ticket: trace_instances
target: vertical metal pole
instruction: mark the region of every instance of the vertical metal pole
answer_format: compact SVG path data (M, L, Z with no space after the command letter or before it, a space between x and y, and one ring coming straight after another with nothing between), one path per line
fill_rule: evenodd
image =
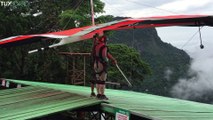
M87 56L84 56L84 87L85 85L86 73L86 58L85 57Z
M75 70L76 72L75 65L75 56L73 56L73 64L72 68L73 66L72 70L73 69L72 74L71 81L72 79L72 84L75 84Z
M90 0L91 10L92 23L93 27L95 25L94 14L94 9L93 0Z
M70 69L69 64L69 56L66 56L66 76L65 83L66 83L70 84L69 80L70 80L69 67Z

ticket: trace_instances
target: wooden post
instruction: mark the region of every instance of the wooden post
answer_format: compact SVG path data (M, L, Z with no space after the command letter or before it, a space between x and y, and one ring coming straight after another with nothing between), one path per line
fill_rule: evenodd
M90 0L91 10L92 23L92 27L93 26L95 25L94 14L94 9L93 0Z
M66 55L68 60L71 59L67 57L71 57L72 58L72 62L71 60L67 63L68 65L67 70L68 72L69 70L68 74L71 84L80 85L84 85L85 87L86 83L86 57L91 55L91 53L78 53L64 52L60 52L60 54L65 55ZM81 62L83 62L83 66L82 66L77 63ZM83 57L83 61L82 61L82 57ZM70 69L72 71L69 71ZM80 59L81 57L81 60L78 59Z

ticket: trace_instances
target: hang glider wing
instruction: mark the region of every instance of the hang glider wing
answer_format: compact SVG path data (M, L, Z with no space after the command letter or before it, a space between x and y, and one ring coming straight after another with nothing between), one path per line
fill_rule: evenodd
M155 27L176 26L213 26L213 16L203 15L175 15L171 16L162 16L148 17L144 17L136 19L131 18L120 20L118 20L94 26L89 26L78 28L56 32L42 34L24 35L15 36L7 38L0 40L0 46L9 46L21 44L26 43L30 43L36 41L40 41L42 37L43 38L56 38L60 39L60 42L49 46L47 48L50 48L59 46L83 40L92 38L96 33L100 33L104 31L120 30L125 29L136 29ZM30 53L38 51L39 50L32 50L34 51L30 51ZM41 48L41 50L46 49L46 48Z

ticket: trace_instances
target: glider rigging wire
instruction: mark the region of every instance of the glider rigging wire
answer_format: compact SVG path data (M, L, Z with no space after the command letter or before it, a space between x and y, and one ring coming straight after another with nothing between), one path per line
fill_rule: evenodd
M151 8L162 11L164 11L175 14L181 14L173 11L172 11L160 8L156 7L146 4L133 1L125 0L132 3L133 3L137 5L139 5Z
M163 9L156 7L146 4L133 1L127 0L126 1L133 3L137 5L139 5L151 8L163 11L169 12L175 14L181 14L173 11L172 11L164 9ZM198 32L199 33L200 41L200 48L203 49L204 47L204 45L202 43L201 31L202 27L199 26L199 30L194 34L192 36L181 48L182 50L195 36L195 34L196 36ZM110 5L110 3L106 0L104 0L106 3ZM119 11L116 7L116 12L117 10L120 14L120 9Z
M189 40L187 40L187 42L183 45L182 45L181 49L183 49L195 36L200 32L203 27L204 26L200 27L199 26L199 30L195 32L192 36L192 38L191 36ZM202 40L201 43L202 45ZM201 37L201 36L200 35L200 37Z
M138 2L126 0L128 2L133 3L137 5L143 6L151 8L162 11L164 11L174 14L181 14L173 11L172 11L160 8L156 7L146 4L142 3L144 4ZM119 13L122 13L120 12L124 10L118 10L117 8L113 8ZM106 0L104 0L105 2L111 6L113 6Z
M117 9L119 8L111 7L111 9L115 9L113 10L118 11L116 12L120 14L121 15L125 13L122 12L120 12L124 10L119 9L121 10ZM109 3L109 6L113 6L106 0L104 0L108 5Z
M41 51L49 49L49 46L46 46L42 47L42 48L29 51L28 50L28 54L35 53L33 52ZM80 1L80 2L73 7L74 11L74 14L76 12L83 2L83 0ZM62 30L64 30L66 28L70 21L72 17L71 15L68 21L65 25ZM45 40L48 40L52 38L50 38L45 38ZM55 45L56 42L57 41L53 42ZM52 29L54 27L53 25ZM49 30L49 32L50 32L50 31Z
M83 2L85 0L81 0L78 4L75 5L77 6L74 6L74 14L76 12ZM71 15L68 21L64 27L63 26L63 31L65 29L71 20L72 16ZM76 8L75 9L75 7L76 7Z
M200 25L199 28L199 32L200 44L200 48L203 49L204 48L204 44L203 46L202 42L201 29Z

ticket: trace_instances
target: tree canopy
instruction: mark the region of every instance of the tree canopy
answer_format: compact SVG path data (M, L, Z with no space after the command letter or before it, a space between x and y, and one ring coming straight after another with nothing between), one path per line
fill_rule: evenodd
M143 61L141 57L139 52L136 49L128 47L127 45L123 44L110 44L109 47L111 53L117 60L120 67L121 65L121 67L123 71L128 77L130 81L133 85L134 89L136 89L141 86L144 79L147 75L151 75L151 70L148 64ZM126 84L126 82L123 77L117 69L116 67L110 67L109 72L108 70L109 76L109 80L112 81L121 83Z
M14 0L10 6L0 7L0 22L4 24L0 24L0 39L15 35L40 33L63 30L76 27L76 21L82 26L91 24L90 8L89 5L90 5L89 1L79 0L66 0L62 1L56 0L24 0L20 1L18 0ZM35 43L31 45L25 45L16 47L8 48L1 48L0 55L1 55L0 62L0 72L2 75L4 77L24 79L41 79L54 78L49 76L57 76L61 74L58 70L63 69L63 64L59 65L59 69L52 69L48 72L53 75L48 75L47 72L50 68L56 65L54 59L60 63L60 58L56 52L62 50L70 50L69 46L65 46L60 49L51 50L39 53L32 55L27 54L27 51L31 49L40 47L45 46L50 43L45 40L39 43ZM104 3L99 0L95 0L94 3L96 13L103 12ZM53 43L58 41L52 40ZM69 11L73 11L71 15ZM52 74L57 72L58 74ZM68 16L67 18L66 13Z
M90 5L90 1L78 0L66 0L62 1L56 0L24 0L20 1L16 0L9 6L0 8L0 22L5 23L0 25L0 39L14 35L39 33L63 30L82 26L91 25ZM38 43L34 43L31 45L24 45L16 47L8 48L1 48L0 53L0 69L1 77L11 78L18 79L26 79L43 81L56 82L62 82L66 77L66 59L57 53L63 51L80 52L90 52L92 48L92 40L76 43L69 45L63 46L56 49L51 49L47 51L40 52L33 54L28 54L27 51L31 49L46 45L52 43L46 42L43 41ZM128 76L131 76L131 79L137 82L141 84L143 79L146 74L150 74L150 69L147 64L142 61L138 52L132 48L130 48L124 45L114 44L116 45L111 44L110 46L111 52L115 55L119 62L120 66ZM117 69L113 68L109 68L109 75L111 80L119 82L122 82L123 77L119 74ZM94 0L94 9L95 13L103 13L104 3L99 0ZM107 15L109 16L100 16L96 18L96 23L100 23L107 22L112 20L113 16ZM91 61L87 60L87 68L91 67L90 65ZM87 69L88 74L86 75L92 74L91 69ZM52 42L57 42L56 40L52 40ZM92 77L88 77L89 80Z

